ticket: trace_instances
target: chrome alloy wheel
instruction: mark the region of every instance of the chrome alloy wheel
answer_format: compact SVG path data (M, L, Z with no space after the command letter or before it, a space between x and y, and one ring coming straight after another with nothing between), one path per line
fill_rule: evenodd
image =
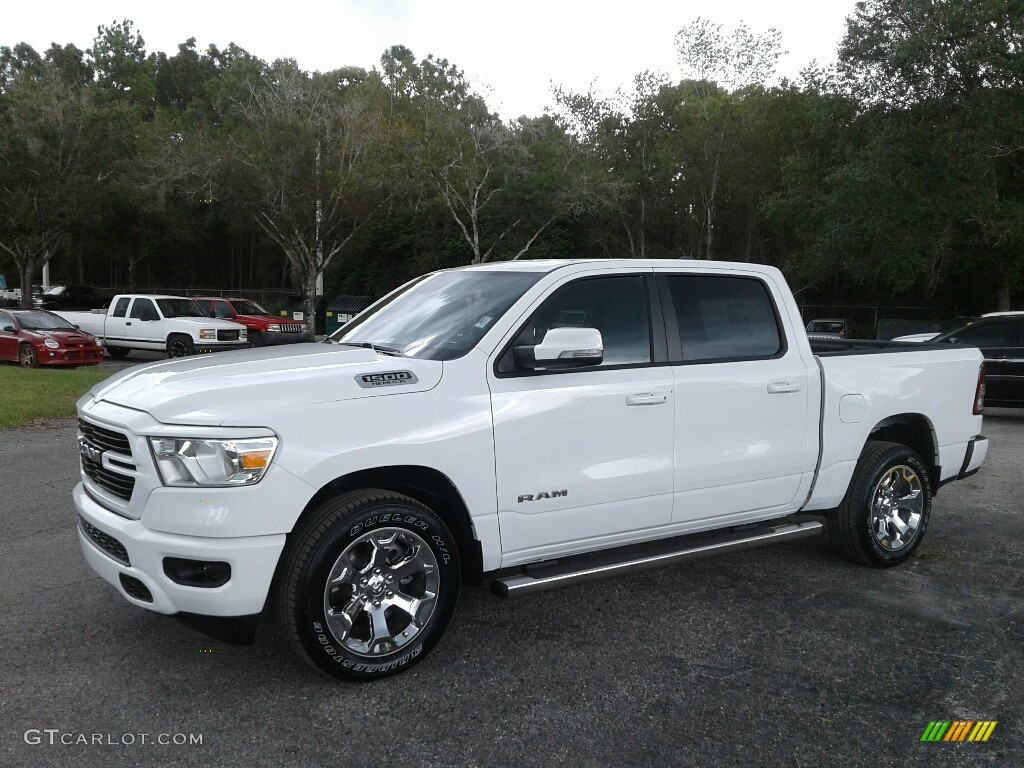
M428 623L434 611L439 583L438 563L429 545L417 534L405 529L381 528L365 534L349 544L332 566L324 591L324 609L331 635L349 651L363 657L380 657L394 652L411 642Z
M873 492L871 506L871 528L878 545L890 552L898 552L912 542L920 526L925 503L921 478L914 469L906 465L898 465L891 468L881 477Z

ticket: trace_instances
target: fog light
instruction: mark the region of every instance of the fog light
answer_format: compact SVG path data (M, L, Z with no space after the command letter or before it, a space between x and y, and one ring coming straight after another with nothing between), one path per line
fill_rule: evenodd
M166 557L163 561L163 567L165 575L176 583L185 586L208 588L214 588L222 586L228 582L231 576L231 568L228 563L220 561L202 561L187 559Z

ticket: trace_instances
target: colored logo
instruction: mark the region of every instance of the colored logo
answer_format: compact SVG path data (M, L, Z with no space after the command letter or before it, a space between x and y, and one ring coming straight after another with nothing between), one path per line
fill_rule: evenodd
M961 742L965 741L976 742L983 742L988 740L999 721L930 721L923 733L920 740L924 742Z

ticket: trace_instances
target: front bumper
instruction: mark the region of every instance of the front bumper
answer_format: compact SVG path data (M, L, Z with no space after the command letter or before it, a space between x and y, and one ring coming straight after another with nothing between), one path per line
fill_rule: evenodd
M285 534L232 538L209 538L165 533L149 529L139 520L127 519L106 509L91 498L80 482L73 491L74 504L82 520L94 529L91 536L79 523L78 534L83 555L91 567L133 604L162 614L189 613L207 616L243 616L257 614L262 611L278 561L285 545ZM227 562L231 567L231 575L227 583L214 588L187 586L174 582L164 571L164 558ZM145 593L132 587L132 579L139 581L151 595L151 601L138 596ZM101 547L96 541L101 539L107 546Z
M312 342L315 340L312 334L306 332L292 333L264 331L259 331L260 335L265 344L269 346L293 343L308 342Z
M59 349L53 350L46 348L41 350L37 349L37 358L39 365L64 365L69 366L99 364L103 360L102 348L97 346L74 349Z

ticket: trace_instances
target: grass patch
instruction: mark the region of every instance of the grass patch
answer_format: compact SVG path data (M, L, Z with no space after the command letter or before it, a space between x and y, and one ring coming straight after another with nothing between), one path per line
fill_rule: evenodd
M0 429L21 426L40 419L52 419L69 417L75 415L75 402L94 385L110 376L110 372L88 368L76 369L24 369L11 365L0 365Z

